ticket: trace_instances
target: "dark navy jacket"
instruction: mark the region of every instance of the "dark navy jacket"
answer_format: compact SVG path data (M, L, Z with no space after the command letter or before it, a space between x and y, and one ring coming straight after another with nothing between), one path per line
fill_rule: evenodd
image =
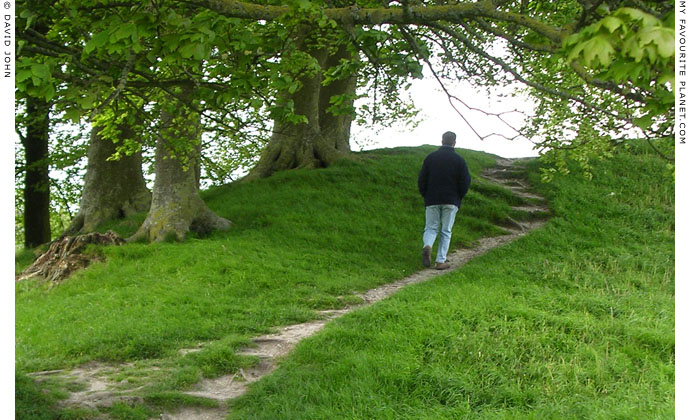
M445 204L453 204L460 207L461 202L468 190L471 179L465 160L455 152L454 148L450 146L442 146L436 151L429 154L425 159L421 170L418 177L418 186L420 194L424 197L425 206Z

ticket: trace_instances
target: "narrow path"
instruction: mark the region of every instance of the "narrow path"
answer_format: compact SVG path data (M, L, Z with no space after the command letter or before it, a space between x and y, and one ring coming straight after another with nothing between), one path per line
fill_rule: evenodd
M360 308L365 307L388 297L407 285L424 282L438 276L458 269L470 260L494 248L511 242L543 224L549 210L542 197L529 192L528 187L519 177L520 159L498 159L496 166L483 171L482 178L505 187L514 194L527 200L530 204L512 207L513 209L535 214L534 218L526 222L510 221L510 226L503 228L510 233L501 236L480 239L477 246L470 249L459 249L449 254L450 269L442 271L426 269L395 282L384 285L360 294L364 303L339 310L320 311L323 319L284 327L275 333L254 338L252 346L240 350L237 354L258 357L260 361L256 365L233 374L213 379L204 379L185 394L215 400L220 404L218 408L187 407L173 412L160 414L160 420L222 420L228 415L227 402L246 393L249 385L269 374L276 368L278 360L288 354L301 340L317 333L330 321ZM114 392L115 384L109 384L104 378L108 371L117 368L96 364L90 364L68 372L61 371L39 372L31 375L37 378L58 375L71 381L88 384L85 389L72 393L67 403L92 407L110 405L117 401L137 401L131 394L132 390L122 393ZM180 350L184 353L202 350L198 348Z
M258 357L260 361L257 365L241 371L237 374L201 381L194 390L187 392L188 394L217 400L224 407L228 401L245 394L250 384L271 373L276 367L278 360L289 353L302 339L312 336L319 331L330 321L360 308L368 306L392 295L405 286L430 280L435 277L458 269L470 260L496 247L504 245L526 234L530 231L544 224L543 218L524 222L513 221L512 226L504 228L511 233L506 235L480 239L478 245L470 249L459 249L449 254L448 259L452 265L450 269L441 271L430 269L425 269L398 281L381 286L359 295L365 303L339 310L319 311L325 319L283 327L276 333L258 337L253 340L253 346L240 350L238 354ZM528 185L518 177L520 170L518 166L520 160L509 159L498 159L496 166L488 169L481 174L483 178L510 189L513 194L532 201L537 201L542 204L516 206L512 209L532 213L540 213L545 217L549 210L543 203L543 198L528 191ZM163 418L167 420L222 420L225 414L215 418L199 416L200 411L184 410L175 413L167 413Z

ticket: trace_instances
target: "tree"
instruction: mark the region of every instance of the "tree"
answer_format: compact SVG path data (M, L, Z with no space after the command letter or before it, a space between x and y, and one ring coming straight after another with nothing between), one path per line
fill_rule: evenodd
M274 117L273 134L260 159L250 174L250 178L268 176L277 171L302 167L313 168L328 166L338 159L344 157L350 150L349 135L352 118L351 110L354 99L357 80L352 65L335 78L331 77L328 87L324 85L328 70L332 73L342 62L351 63L354 52L349 49L347 44L341 43L308 25L300 25L290 57L283 57L284 63L294 61L293 73L289 79L297 81L278 93L276 104L282 112Z
M338 159L349 157L351 125L357 116L359 121L380 122L411 118L415 113L412 107L406 104L401 93L409 77L421 77L421 66L409 61L410 48L398 34L374 29L366 29L347 24L339 24L328 18L315 3L300 4L298 9L276 19L276 23L283 26L288 33L294 33L286 53L280 56L280 68L284 76L271 82L277 92L273 113L273 133L257 164L246 179L268 176L277 171L296 168L315 168L328 166ZM372 105L363 105L359 111L354 106L355 100L368 95ZM358 89L369 91L367 95L358 95Z
M464 79L483 89L516 83L537 100L539 114L531 117L524 127L514 127L515 137L524 136L543 145L543 150L573 153L582 157L604 154L635 126L663 153L657 139L669 136L673 126L672 76L673 68L671 3L633 0L566 1L506 0L455 1L295 0L283 5L230 0L162 1L143 3L109 1L67 0L35 10L24 6L19 34L21 54L17 64L18 91L53 102L55 111L85 122L105 115L99 135L116 142L117 115L125 113L137 140L118 143L115 154L120 157L137 148L156 147L156 176L161 178L160 188L154 187L152 207L139 236L158 241L171 234L182 238L188 228L157 229L168 219L155 220L177 201L188 214L179 225L214 219L198 199L198 189L191 188L189 170L199 173L201 163L216 157L203 150L235 150L245 164L255 158L254 153L263 151L250 177L265 176L282 169L325 166L348 154L350 123L409 117L415 113L403 94L410 78L421 77L425 65L444 88L447 80ZM36 31L32 24L39 15L53 16L48 32ZM448 99L461 116L471 107L447 89ZM373 101L356 109L353 105L362 92L372 93ZM178 159L178 168L169 160Z
M668 138L672 132L673 120L673 1L612 0L591 2L585 0L556 2L544 1L481 0L476 2L402 1L380 3L363 1L348 7L322 3L298 2L299 6L279 6L227 0L206 0L199 3L223 15L248 19L276 19L305 10L312 14L317 7L322 18L340 26L385 27L387 32L400 34L407 40L417 62L426 64L441 84L447 77L471 80L476 86L488 88L518 82L538 101L540 114L529 120L525 127L513 127L516 134L540 143L543 150L566 150L585 161L589 153L605 154L611 144L622 142L630 129L636 128L655 145L651 140ZM462 100L447 92L452 104L470 109ZM395 64L399 68L409 62L403 60Z
M189 12L194 15L191 20L179 12L186 9L173 2L144 5L116 3L93 4L87 1L73 1L24 9L19 13L26 20L25 29L19 33L22 55L18 63L18 90L24 91L34 84L54 96L58 108L75 121L95 121L89 154L90 159L78 216L67 233L89 231L102 221L141 209L147 201L138 151L148 144L156 144L156 181L149 217L139 233L156 241L168 236L171 230L162 228L169 220L157 220L163 207L182 209L186 222L175 223L174 234L181 239L192 221L197 231L227 226L228 222L214 216L197 195L200 167L200 121L201 116L218 131L233 130L236 139L242 129L251 130L252 112L244 112L245 117L224 122L223 117L245 107L257 85L241 79L242 87L228 78L235 60L227 60L226 51L237 52L231 48L218 52L210 42L215 36L218 25L226 30L235 23L204 10ZM47 33L39 33L32 28L32 23L40 14L58 14L58 8L66 8L65 18L56 20ZM30 54L35 54L47 60L44 79L33 77L35 61ZM194 85L194 100L188 101L179 91L188 91ZM184 124L190 124L189 115L194 115L193 132L184 132ZM191 166L194 189L189 187L187 170ZM177 167L169 159L181 159ZM183 116L181 124L173 112ZM151 117L157 113L161 116L161 121ZM218 83L210 79L223 80L228 84Z
M230 222L212 212L198 195L198 170L200 151L200 128L199 115L188 109L173 106L162 110L161 119L162 124L156 144L155 169L156 176L151 205L146 220L130 240L162 241L170 239L183 240L190 229L203 234L215 230L224 230L230 227ZM181 97L192 101L194 90L189 88L181 92ZM186 139L184 143L172 141L177 138Z
M325 138L330 140L336 150L350 152L350 137L351 125L354 119L354 101L356 97L357 75L352 72L342 68L342 64L352 64L348 67L355 69L359 68L357 56L346 44L340 44L333 54L329 55L323 67L337 74L326 79L319 91L319 121L322 128L322 134Z
M117 145L109 139L104 139L101 135L101 128L93 127L88 152L88 161L79 211L69 227L65 230L64 235L92 232L103 222L128 216L134 213L148 210L151 203L151 194L147 187L142 171L142 159L140 150L116 159L110 159L117 154ZM120 141L134 141L135 134L132 128L124 124L119 125Z
M26 162L25 169L24 208L24 247L31 248L51 241L50 216L49 159L48 152L50 125L49 117L51 105L43 99L29 97L26 101L27 116L26 127L26 135L22 137L22 143L25 149Z
M51 237L50 220L50 199L49 154L50 114L52 106L49 95L46 95L37 82L27 88L25 94L19 95L19 99L24 99L25 103L26 114L23 122L26 130L26 135L20 138L25 151L24 213L24 245L29 249L50 241ZM47 68L40 57L33 57L34 61L30 69L34 81L47 76ZM50 20L49 15L35 21L35 30L39 33L47 33ZM29 1L30 4L41 3L36 1Z

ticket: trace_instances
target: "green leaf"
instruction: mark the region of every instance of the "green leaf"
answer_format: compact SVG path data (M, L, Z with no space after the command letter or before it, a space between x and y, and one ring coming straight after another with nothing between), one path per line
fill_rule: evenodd
M650 46L645 47L644 50L645 51L650 63L655 63L657 60L658 53L656 48L650 45Z
M300 9L307 10L312 7L312 5L311 1L307 0L295 0L295 3L299 10Z
M191 43L189 44L184 45L179 49L179 53L181 57L186 58L191 58L195 53L196 48L198 44Z
M611 57L615 52L613 46L608 41L608 40L601 36L597 36L584 43L584 58L586 63L591 66L596 66L597 62L607 68L611 63Z
M215 40L216 36L216 32L215 32L207 26L203 26L197 29L208 36L205 38L207 38L209 42L213 42Z
M296 82L294 82L290 84L287 89L290 94L294 94L300 86L300 84Z
M617 29L622 27L624 33L627 31L622 20L612 16L608 16L600 21L600 25L606 28L610 33L614 33Z
M646 67L645 65L635 65L630 68L629 75L630 79L633 80L639 79L641 74L643 74Z
M652 114L648 114L640 118L635 119L634 122L637 126L644 130L648 129L651 125L653 121L652 120Z
M608 70L608 75L615 80L620 81L625 80L629 72L630 63L628 60L622 61L624 60L618 60L611 65Z
M256 98L251 100L251 105L254 109L258 111L262 106L263 105L263 101L260 99L259 99Z
M84 47L84 52L89 53L95 49L103 46L108 40L109 34L105 31L96 34L88 41Z
M653 16L638 9L631 8L627 7L624 7L617 10L613 15L615 16L619 16L623 18L627 16L636 21L641 21L642 26L656 26L661 24L660 20Z
M193 55L195 59L199 60L203 60L206 56L206 50L203 44L196 44Z
M70 108L65 111L65 117L72 121L73 123L77 123L81 120L82 111L77 108Z
M23 9L20 14L20 18L25 18L26 20L25 30L32 26L32 25L36 18L36 14L32 11L27 9Z
M610 13L610 9L608 5L606 3L602 3L596 10L596 12L602 15L605 15Z
M52 83L44 84L44 85L41 91L41 92L44 98L48 101L52 100L54 98L56 93L55 88Z
M625 41L623 45L622 52L626 55L634 59L638 63L641 61L644 55L644 52L640 46L637 37L632 37Z
M666 73L661 76L658 80L658 84L663 85L670 82L672 89L675 85L675 77L674 73Z
M15 81L16 83L20 83L26 80L32 76L32 72L31 69L23 69L17 71L15 77Z
M330 104L334 105L338 105L342 104L346 96L347 95L334 95L330 97L329 102Z
M132 37L136 32L136 25L130 22L122 25L117 28L110 37L110 41L117 41L125 38Z
M86 91L85 96L77 99L77 103L83 108L81 109L92 109L96 101L96 97L95 93L90 91Z
M138 39L136 40L135 40L132 46L132 50L134 53L138 53L142 51L143 50L143 46L140 43Z
M49 79L50 77L50 72L49 68L46 64L40 63L35 63L31 65L31 72L34 77L41 79Z
M167 48L169 51L173 51L177 50L180 43L180 39L177 37L173 37L169 36L164 38L164 44Z
M585 43L581 43L577 45L576 45L568 55L567 59L569 62L577 59L578 58L585 47Z
M675 50L674 30L672 28L658 27L653 27L651 28L643 28L640 32L639 37L642 45L646 45L652 43L656 45L659 56L666 58L673 57Z

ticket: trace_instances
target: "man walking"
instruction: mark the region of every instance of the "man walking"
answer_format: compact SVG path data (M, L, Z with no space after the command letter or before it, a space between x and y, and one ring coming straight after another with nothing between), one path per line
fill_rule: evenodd
M446 260L451 237L451 232L455 217L462 200L468 191L471 179L465 160L455 152L456 134L450 131L443 134L442 139L442 146L436 151L429 154L425 159L418 177L418 184L419 192L424 198L426 213L426 220L423 238L422 262L425 267L431 267L431 250L440 228L440 239L437 251L435 269L444 270L450 267Z

